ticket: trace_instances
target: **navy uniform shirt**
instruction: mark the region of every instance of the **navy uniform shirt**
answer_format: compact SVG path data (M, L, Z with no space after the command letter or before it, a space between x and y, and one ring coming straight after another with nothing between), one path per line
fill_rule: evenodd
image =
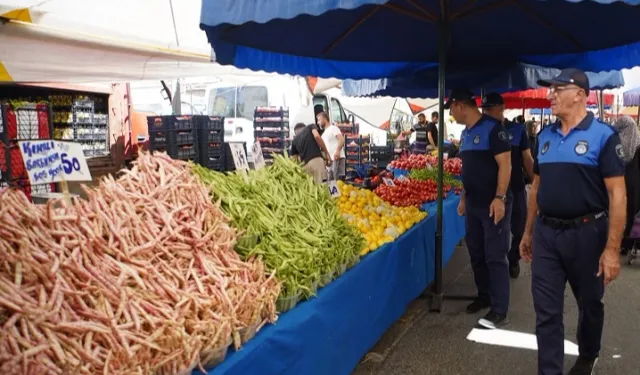
M592 113L588 113L586 117L565 136L561 133L560 121L545 128L539 133L536 145L537 149L537 156L534 161L534 171L539 177L540 182L537 199L540 213L546 216L562 219L574 219L585 215L608 211L608 195L603 178L624 176L625 170L624 156L619 136L613 128L595 119Z
M529 141L524 124L511 122L506 120L504 125L509 134L509 140L511 144L511 160L512 164L510 184L510 188L512 192L519 192L525 190L524 168L522 152L530 149Z
M472 128L466 128L461 132L460 149L459 153L462 160L462 177L466 202L472 207L488 207L495 198L497 189L498 165L494 156L511 150L511 146L508 140L508 133L498 121L488 116L484 115Z

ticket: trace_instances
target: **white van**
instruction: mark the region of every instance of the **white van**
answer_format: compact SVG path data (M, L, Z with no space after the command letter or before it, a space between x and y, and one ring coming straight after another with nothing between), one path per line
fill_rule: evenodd
M312 95L303 78L297 77L272 75L260 77L252 76L240 76L224 77L220 82L206 87L205 100L208 115L225 116L225 142L246 142L250 161L251 159L251 146L254 142L253 123L254 108L263 106L288 107L290 112L289 134L293 135L293 127L298 123L310 124L315 122L315 113L321 110L328 113L332 122L347 122L347 117L339 100L324 94Z

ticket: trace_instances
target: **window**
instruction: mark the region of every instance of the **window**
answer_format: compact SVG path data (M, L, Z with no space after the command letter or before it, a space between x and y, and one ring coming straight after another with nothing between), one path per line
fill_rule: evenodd
M237 101L237 110L236 108L237 117L241 117L252 121L256 107L268 106L268 92L266 87L262 86L246 86L238 88Z
M346 117L343 111L339 101L333 98L331 98L331 121L335 123L342 123L346 122Z
M319 112L327 112L328 105L327 98L323 95L313 96L314 114L314 119L317 121L316 117Z
M235 118L235 103L236 87L223 87L221 88L212 89L210 93L208 107L208 111L209 115L222 116L228 118Z

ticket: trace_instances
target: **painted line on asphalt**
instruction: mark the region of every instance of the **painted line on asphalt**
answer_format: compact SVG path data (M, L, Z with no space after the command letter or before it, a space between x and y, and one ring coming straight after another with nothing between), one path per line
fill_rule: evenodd
M498 346L519 348L522 349L537 350L537 342L535 334L498 329L488 330L490 329L481 329L473 328L467 337L468 340L479 343ZM565 354L567 355L578 356L578 346L574 343L566 339L564 343Z

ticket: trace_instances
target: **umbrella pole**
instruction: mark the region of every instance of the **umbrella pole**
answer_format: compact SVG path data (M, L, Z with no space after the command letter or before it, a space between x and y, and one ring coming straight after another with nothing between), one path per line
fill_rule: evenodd
M444 101L446 94L445 88L446 56L446 48L448 40L448 26L444 20L447 17L445 13L440 20L439 31L439 55L438 88L439 110L438 155L437 196L437 228L435 238L435 250L434 263L435 275L433 284L430 293L431 298L429 310L435 312L441 312L443 300L473 300L476 296L448 295L443 294L443 196L444 134Z

